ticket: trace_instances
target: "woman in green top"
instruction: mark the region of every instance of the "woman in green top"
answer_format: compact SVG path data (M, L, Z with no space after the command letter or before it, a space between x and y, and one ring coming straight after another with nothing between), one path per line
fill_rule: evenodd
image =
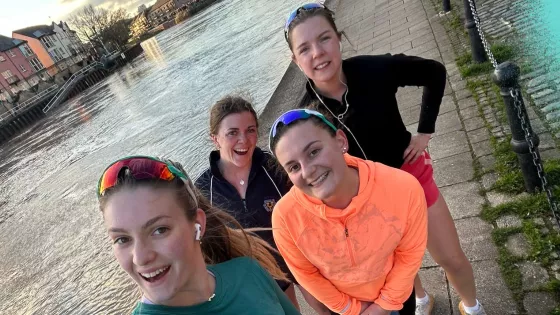
M226 213L209 205L208 201L197 191L181 166L172 162L144 156L126 157L113 163L102 173L97 192L106 227L113 244L114 253L119 264L137 284L143 292L142 300L136 305L133 314L296 314L300 314L274 281L270 274L276 278L285 280L285 276L270 253L270 245L256 237L246 234L237 221Z

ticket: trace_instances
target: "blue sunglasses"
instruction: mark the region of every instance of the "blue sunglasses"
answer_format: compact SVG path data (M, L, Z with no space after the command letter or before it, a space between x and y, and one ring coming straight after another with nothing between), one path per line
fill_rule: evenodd
M335 131L339 130L325 117L325 116L318 112L313 110L305 109L294 109L286 112L281 115L273 124L270 131L269 138L269 149L271 153L272 151L271 144L273 139L277 136L277 128L280 122L284 125L288 125L296 121L309 118L312 116L319 118L326 124Z
M284 32L286 40L288 40L288 30L290 25L297 16L302 10L307 11L305 10L310 10L322 8L326 8L322 4L318 3L309 3L299 7L293 11L291 12L286 21L284 28Z

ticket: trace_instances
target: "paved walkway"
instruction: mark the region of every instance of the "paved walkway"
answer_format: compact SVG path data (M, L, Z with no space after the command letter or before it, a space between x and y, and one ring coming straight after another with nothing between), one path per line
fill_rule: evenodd
M479 215L486 200L479 193L482 184L474 179L473 159L481 155L487 155L492 152L486 137L480 135L486 130L482 120L478 119L476 104L458 73L451 44L437 14L429 0L340 0L334 2L338 27L345 32L354 47L344 40L344 58L359 54L403 53L437 60L445 64L448 72L448 81L434 136L428 149L433 157L436 181L448 203L460 237L462 246L474 269L477 285L479 300L483 302L489 315L516 314L516 307L510 292L501 276L497 261L497 250L491 239L492 226L481 219ZM435 294L436 301L433 315L459 314L457 307L459 300L457 295L446 279L443 270L426 254L420 274L428 291ZM402 117L410 131L416 132L419 115L422 89L414 87L399 89L397 96ZM313 314L305 310L303 314Z

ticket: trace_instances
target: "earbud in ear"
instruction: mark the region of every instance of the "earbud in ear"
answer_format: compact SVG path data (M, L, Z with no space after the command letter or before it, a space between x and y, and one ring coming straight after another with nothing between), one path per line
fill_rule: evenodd
M196 228L195 239L196 241L200 241L201 239L201 225L199 223L195 223L195 230Z

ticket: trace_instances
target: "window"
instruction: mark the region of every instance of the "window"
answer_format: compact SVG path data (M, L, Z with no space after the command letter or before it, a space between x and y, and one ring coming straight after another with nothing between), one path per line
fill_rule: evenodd
M1 73L5 80L6 79L7 79L13 76L13 73L9 70L7 70Z
M33 55L33 52L27 44L22 44L24 45L20 45L19 48L24 56L27 57Z
M16 57L16 55L14 51L10 49L9 51L8 49L8 55L9 53L10 57Z
M19 66L21 71L24 72L26 72L27 71L25 67L23 67L25 66L20 64Z
M46 47L46 48L50 48L54 46L54 43L51 37L52 36L46 36L42 38L41 39L41 40Z
M44 67L42 63L36 58L38 57L35 57L29 60L29 61L31 65L35 71L36 72L40 71L40 70L44 69Z
M49 52L49 53L51 57L52 57L55 62L57 62L61 59L60 58L58 54L56 49L53 50Z

